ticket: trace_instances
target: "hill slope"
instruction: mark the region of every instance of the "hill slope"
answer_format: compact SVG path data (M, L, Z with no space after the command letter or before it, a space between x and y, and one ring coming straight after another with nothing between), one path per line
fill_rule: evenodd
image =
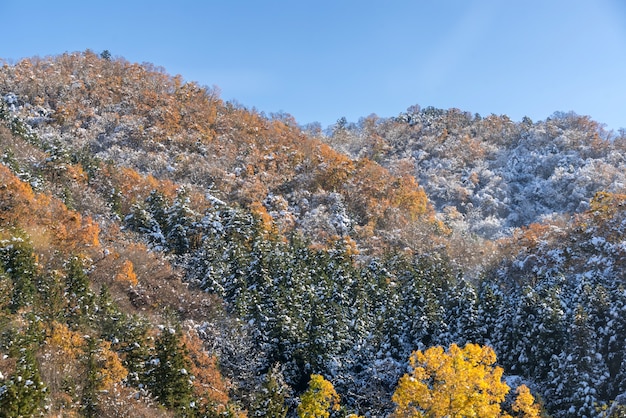
M509 234L513 228L525 226L555 214L578 213L588 209L591 198L599 191L618 192L624 188L626 177L624 156L626 137L602 130L601 125L587 117L569 113L558 112L545 121L533 122L527 118L517 124L505 116L490 115L484 118L455 109L445 110L415 106L395 118L381 119L374 116L364 119L357 125L336 125L328 141L353 157L369 156L391 170L407 170L416 177L437 209L445 214L452 226L489 238L499 237Z
M13 93L6 96L10 109L33 127L46 147L59 147L65 152L92 157L136 170L140 173L186 185L203 193L210 188L222 200L233 204L251 205L271 211L285 229L296 228L317 240L326 235L350 235L363 241L364 248L371 247L365 242L375 235L388 235L388 240L409 240L398 231L400 226L430 224L436 228L433 209L424 193L411 176L394 176L377 164L367 160L353 161L318 140L303 134L290 118L270 119L251 111L222 102L215 90L184 82L180 76L172 77L157 68L128 63L122 60L109 61L88 52L21 62L12 67L5 66L0 80L1 91Z
M22 61L0 69L0 144L1 148L0 285L7 297L0 301L0 350L7 355L0 363L0 408L12 417L44 411L90 416L242 416L268 416L270 410L293 415L311 374L324 374L340 393L344 412L386 416L395 408L390 398L413 350L471 342L493 346L507 375L528 384L554 417L598 416L598 410L626 391L624 263L623 137L613 137L589 118L561 113L546 121L514 123L505 117L480 118L456 110L412 109L394 119L365 118L356 126L341 120L328 136L302 130L289 115L267 116L220 100L218 92L164 73L163 69L103 58L89 52Z

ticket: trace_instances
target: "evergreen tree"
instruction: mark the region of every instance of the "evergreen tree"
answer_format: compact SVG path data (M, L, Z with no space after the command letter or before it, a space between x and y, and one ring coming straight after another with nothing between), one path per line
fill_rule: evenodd
M62 323L64 320L65 312L68 305L68 296L66 290L66 283L65 278L61 272L57 271L53 271L40 275L37 281L37 288L38 292L36 300L36 304L42 316L46 321L51 322L57 321Z
M165 224L163 230L166 240L171 251L178 255L181 255L196 249L199 244L196 235L194 225L198 217L196 213L190 208L188 193L184 188L180 188L173 204L165 211Z
M479 318L478 325L478 331L479 337L475 342L493 347L498 353L502 344L499 338L503 335L502 328L510 326L508 309L509 302L497 283L487 280L483 280L478 287L477 314Z
M11 302L9 307L13 314L23 307L32 304L35 293L35 278L37 270L36 262L32 245L29 238L25 233L18 230L12 230L12 234L9 238L0 240L0 266L13 283L12 289Z
M145 200L146 208L148 212L155 221L163 228L165 227L167 218L167 207L169 206L169 202L163 193L157 190L153 190Z
M10 307L12 302L12 295L13 283L11 279L6 275L0 266L0 329L5 329L11 317Z
M32 349L20 348L15 372L11 376L0 379L0 415L4 417L11 418L34 416L40 409L45 398L45 386L40 377L39 372Z
M154 234L161 233L160 226L149 212L145 209L145 204L139 203L135 203L130 209L130 213L124 219L126 226L135 231L146 235L149 237Z
M254 403L249 411L250 417L286 418L288 410L286 403L286 399L290 394L290 389L284 381L279 364L275 364L268 372L261 387L260 391L257 395Z
M499 345L494 347L504 354L500 359L502 364L514 373L540 380L546 379L554 353L560 353L565 343L567 335L566 328L567 321L560 296L561 292L560 286L550 287L544 288L536 288L526 287L510 298L511 305L508 309L512 310L509 319L500 327L496 337Z
M607 327L607 334L609 338L607 346L607 364L611 378L610 381L610 387L611 399L619 395L626 392L626 290L620 285L612 294L614 300L611 304L610 317Z
M136 203L130 208L130 212L124 220L126 225L132 230L143 234L152 247L159 250L163 250L167 248L167 242L163 231L166 226L166 212L168 202L162 194L153 190L143 203Z
M190 373L190 364L180 340L180 329L174 330L165 327L155 342L154 356L149 361L150 367L147 373L148 388L161 404L176 411L183 416L193 416L192 404L193 400L193 388Z
M98 408L98 396L97 392L99 384L98 373L98 366L97 355L98 343L96 339L88 336L85 339L87 343L85 346L85 365L86 375L84 378L84 385L82 394L81 405L85 417L92 418L97 416Z
M104 49L100 55L101 58L107 61L110 61L112 56L109 50L105 49L105 51Z
M442 335L438 337L438 343L448 345L452 343L465 344L469 342L480 343L480 338L478 304L478 296L473 286L467 281L461 278L450 290L450 292L442 302L446 311L444 322L446 326L446 330Z
M553 411L554 417L570 417L591 418L597 415L597 408L603 405L601 399L607 383L608 371L601 355L597 352L596 345L598 341L595 330L591 328L588 315L582 306L578 306L574 312L573 323L570 328L570 338L562 353L554 358L549 377L546 394L549 409Z
M71 257L65 266L66 271L65 282L65 292L68 302L66 310L66 317L69 324L76 326L87 323L91 318L90 315L93 314L95 297L89 286L89 278L86 272L84 264L85 261L79 257Z
M119 319L111 322L112 327L105 326L103 330L105 339L116 341L114 348L121 353L122 361L123 366L129 371L126 380L128 384L134 387L138 387L150 381L149 371L153 369L149 362L151 357L152 342L147 335L149 326L147 321L136 316L122 315Z

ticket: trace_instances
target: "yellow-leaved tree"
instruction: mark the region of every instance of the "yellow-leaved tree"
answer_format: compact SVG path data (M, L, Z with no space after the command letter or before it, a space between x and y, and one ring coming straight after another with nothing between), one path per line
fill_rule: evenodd
M518 417L529 418L537 418L541 417L541 407L536 403L534 398L530 392L529 388L525 385L521 385L516 389L517 397L515 401L512 406L512 410L515 414L514 416Z
M336 411L340 409L340 399L331 382L327 381L323 376L316 374L312 374L310 380L308 389L301 395L301 402L297 409L298 416L301 418L328 418L330 414L329 410L334 410Z
M495 417L511 418L508 413L502 411L502 403L510 389L508 385L502 381L503 369L495 365L497 354L489 347L469 343L463 349L454 344L446 351L440 346L414 352L409 359L412 372L404 375L400 380L397 388L392 398L396 406L393 416L397 418L404 417L426 417L430 418L445 417L457 418L464 417ZM539 417L539 409L526 386L519 386L517 399L512 407L515 416L529 418Z

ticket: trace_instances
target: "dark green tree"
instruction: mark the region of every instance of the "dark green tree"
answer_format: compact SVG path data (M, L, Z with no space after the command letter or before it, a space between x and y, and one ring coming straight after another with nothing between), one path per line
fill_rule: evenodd
M554 412L554 417L592 417L597 415L596 407L607 406L602 400L603 392L607 384L608 370L602 356L597 353L596 345L598 341L597 332L591 327L589 315L581 305L575 308L569 331L567 343L564 347L564 351L553 359L550 370L546 393L546 397L549 406Z
M66 289L66 283L64 275L58 271L52 271L39 275L36 283L38 292L35 303L38 308L38 312L44 320L50 323L54 321L63 322L66 308L68 303Z
M30 305L33 301L35 293L35 279L37 267L32 245L27 234L18 230L12 231L12 236L7 239L0 240L0 266L12 281L13 285L11 300L9 307L13 314L22 307Z
M193 399L193 388L191 378L189 374L190 364L180 340L180 329L175 329L164 328L155 342L154 356L149 361L149 369L147 373L148 388L161 404L176 411L183 416L193 416L193 411L191 407Z
M65 282L68 305L66 311L67 320L69 324L75 326L86 323L90 318L89 316L93 313L94 309L95 296L89 287L89 278L85 270L84 260L79 257L71 257L65 266L66 272Z
M167 209L165 221L165 226L163 230L170 249L176 254L181 255L197 248L199 243L194 238L196 234L194 226L199 216L191 209L187 190L180 188L172 205Z
M86 338L87 342L85 352L86 374L84 381L85 382L83 390L81 404L84 415L88 418L96 417L98 410L98 396L97 391L99 383L97 355L98 343L96 338Z
M284 381L279 364L275 364L268 372L253 405L249 411L250 417L285 418L288 411L286 400L290 394L290 388Z
M148 333L149 326L147 321L136 316L126 315L122 314L117 319L104 324L103 331L103 336L110 341L115 341L112 347L121 354L123 365L128 371L126 380L129 385L136 387L142 384L145 384L149 377L148 371L154 368L150 364L152 345L153 341L149 338Z
M145 201L146 209L151 216L154 221L158 224L161 229L165 229L167 218L167 214L166 214L169 204L168 200L163 193L156 190L153 190L150 194Z
M45 394L45 386L41 380L33 351L27 348L20 349L15 372L10 376L0 380L0 416L8 418L17 417L26 417L33 416L41 409Z

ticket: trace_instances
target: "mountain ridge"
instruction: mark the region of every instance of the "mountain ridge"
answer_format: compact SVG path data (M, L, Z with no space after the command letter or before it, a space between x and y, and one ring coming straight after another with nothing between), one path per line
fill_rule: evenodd
M588 117L559 113L544 121L511 122L506 116L481 117L460 111L413 107L394 118L365 117L355 125L341 119L326 135L308 130L286 114L267 116L219 99L219 91L181 80L150 64L135 64L87 52L26 60L0 68L2 171L0 282L12 296L2 303L2 348L10 360L1 370L8 395L0 394L0 406L17 405L20 397L32 396L32 406L114 417L116 412L191 416L266 415L263 384L280 381L281 408L291 416L311 374L324 373L336 387L347 411L386 417L393 409L391 395L412 351L434 345L477 343L493 346L506 373L519 376L554 416L590 416L626 391L624 337L623 229L624 137L608 132ZM38 381L49 390L30 393L21 383L19 363L39 372ZM70 358L66 386L59 384L57 361L63 353ZM166 356L181 362L177 371L163 367ZM65 346L70 339L81 348L80 354ZM82 378L87 372L97 377L89 384ZM182 370L191 371L195 381L182 377ZM88 359L105 356L98 367Z

